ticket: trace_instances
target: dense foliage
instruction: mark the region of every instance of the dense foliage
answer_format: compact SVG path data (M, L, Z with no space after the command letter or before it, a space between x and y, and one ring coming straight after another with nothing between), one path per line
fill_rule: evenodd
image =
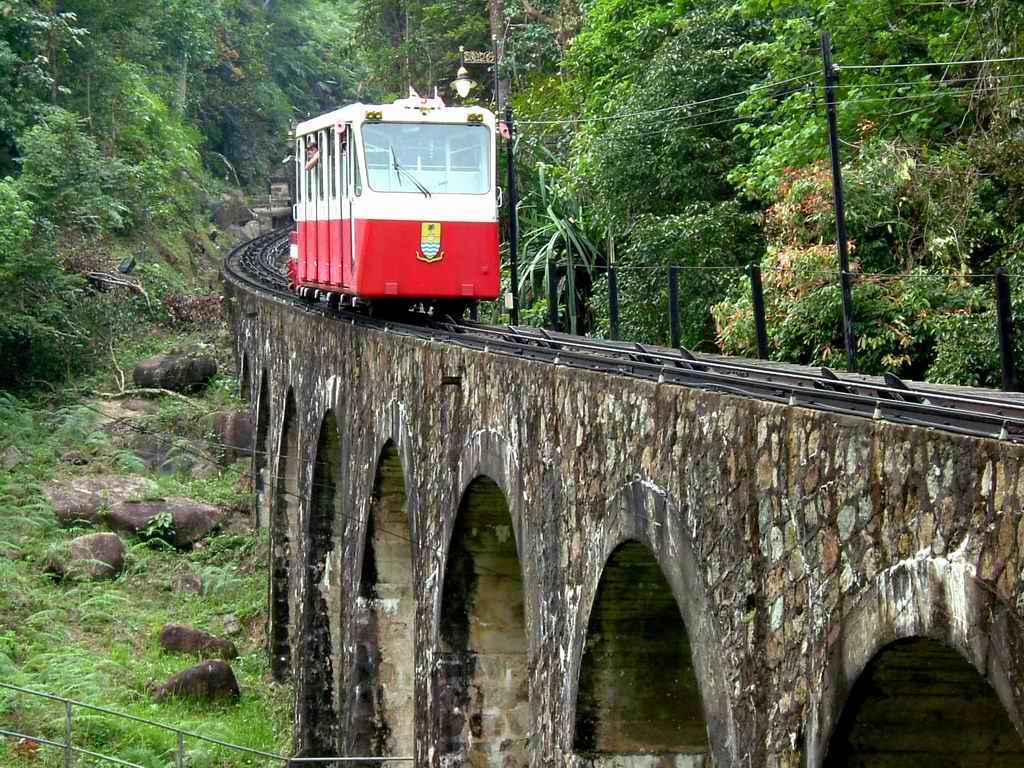
M752 356L756 351L747 264L759 262L763 268L771 356L779 360L845 367L819 34L829 30L839 75L838 115L854 273L854 303L860 370L966 384L998 385L999 372L992 274L1000 266L1016 276L1024 271L1024 219L1021 208L1024 153L1023 99L1024 9L1010 0L924 3L866 0L839 4L822 0L585 0L507 4L505 11L514 29L509 47L518 125L525 263L537 267L539 253L559 256L564 271L580 257L569 239L555 255L548 240L530 235L558 215L577 228L582 221L596 250L588 254L587 292L562 290L562 302L581 318L579 331L607 332L603 268L614 251L619 269L623 337L646 341L668 341L667 266L680 265L684 345ZM542 295L528 274L522 295L528 305ZM537 27L545 25L563 44L544 48ZM1024 309L1023 282L1014 278L1015 304ZM1024 364L1024 332L1018 334L1018 357Z
M854 299L861 369L961 383L994 384L998 376L991 274L1000 267L1017 276L1024 270L1024 64L1024 6L1012 0L916 2L897 0L391 0L374 4L320 0L0 0L0 166L4 207L29 212L30 231L10 223L3 239L35 253L54 254L53 238L126 235L145 226L182 227L223 184L252 188L280 167L282 140L291 121L354 98L378 99L438 88L448 97L460 47L487 51L495 38L504 55L498 73L517 113L522 265L520 291L526 322L545 322L548 260L555 260L564 327L583 333L607 333L605 273L613 255L620 270L623 336L644 341L668 341L666 268L683 266L683 344L747 355L755 349L746 265L759 261L764 268L771 356L809 364L843 365L842 341L819 33L829 30L839 74L838 115L854 270ZM58 303L6 304L0 339L65 339L53 349L75 347L56 292L32 287ZM472 64L479 101L493 99L491 70ZM3 268L18 275L17 257L2 255Z
M82 365L111 324L109 306L82 293L83 260L96 267L96 251L124 251L131 242L156 238L159 232L202 230L211 208L226 189L263 190L268 175L279 172L293 122L356 98L363 77L354 56L354 12L352 3L329 0L53 0L0 0L0 180L0 332L0 386L55 379Z
M449 87L458 66L459 46L471 50L491 50L491 40L487 1L483 0L384 0L380 2L363 2L359 9L359 41L363 56L371 69L373 86L392 98L407 96L409 85L424 95L432 94L435 86L445 99L450 94Z

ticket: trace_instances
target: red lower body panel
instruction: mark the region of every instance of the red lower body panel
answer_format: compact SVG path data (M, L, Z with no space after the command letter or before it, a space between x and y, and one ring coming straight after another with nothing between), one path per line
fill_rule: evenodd
M317 282L330 284L332 254L330 248L329 230L330 222L326 221L321 221L316 223L317 251L317 266L315 272L315 279Z
M333 220L328 223L329 233L330 267L329 274L329 281L331 285L340 286L343 284L343 258L342 235L342 222L339 220Z
M301 285L349 293L364 298L436 298L473 300L498 298L500 290L500 266L498 248L498 225L494 222L435 222L439 227L426 228L423 221L355 220L355 265L345 263L345 252L350 249L346 235L349 221L299 222L299 236Z

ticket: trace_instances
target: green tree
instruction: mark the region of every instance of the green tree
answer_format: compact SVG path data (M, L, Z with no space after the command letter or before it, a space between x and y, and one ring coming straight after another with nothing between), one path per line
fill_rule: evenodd
M21 195L16 181L8 177L0 180L0 358L5 362L0 368L0 388L29 383L36 379L50 381L61 378L83 341L70 317L68 297L77 287L77 281L67 276L59 267L46 240L33 227L33 205Z
M452 95L448 87L456 72L460 45L471 50L491 50L491 31L487 0L384 0L384 2L361 4L359 12L359 39L361 52L371 72L371 88L384 99L406 96L410 85L424 95L431 94L435 85L446 100ZM491 91L484 77L484 92Z
M25 197L32 203L34 212L43 228L70 227L95 233L120 229L125 226L129 207L124 199L130 192L132 170L119 160L102 156L96 143L83 129L83 121L75 114L56 107L46 109L38 124L27 131L19 141L22 152L22 175L18 182Z

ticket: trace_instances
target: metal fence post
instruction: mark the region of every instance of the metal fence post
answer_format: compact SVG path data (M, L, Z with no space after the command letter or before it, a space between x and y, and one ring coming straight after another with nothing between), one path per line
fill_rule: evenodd
M1018 391L1018 382L1014 352L1014 339L1013 316L1010 285L1008 276L1001 267L996 272L995 280L996 288L998 331L1001 359L1003 390L1008 391Z
M748 266L748 274L751 282L752 300L758 355L759 359L768 359L769 355L766 325L766 318L761 268L756 263Z
M518 195L515 165L514 140L514 125L512 108L510 103L506 103L506 109L505 120L508 132L508 137L506 141L508 173L508 222L510 265L510 284L512 296L512 305L510 309L510 324L516 326L520 323L519 312L518 237ZM497 72L497 61L495 67Z
M682 343L682 336L679 303L679 288L678 281L680 268L676 266L670 266L668 275L669 279L669 307L671 338L671 346L678 349Z
M178 731L177 734L176 763L176 768L184 768L184 737L182 732Z
M607 276L609 311L609 336L611 340L619 340L620 334L619 295L617 281L617 271L613 263L608 266Z
M72 729L72 705L71 701L65 701L65 738L64 761L64 768L72 768L73 764Z
M837 246L840 264L840 278L842 297L844 342L849 370L855 371L857 367L856 342L853 314L851 281L850 277L848 236L846 227L844 195L836 113L836 93L837 75L832 60L830 34L824 31L821 35L821 50L824 69L825 85L825 96L827 113L837 237Z
M548 300L549 322L551 329L555 331L559 330L558 284L557 281L557 267L556 263L553 259L549 259L547 263L548 287Z

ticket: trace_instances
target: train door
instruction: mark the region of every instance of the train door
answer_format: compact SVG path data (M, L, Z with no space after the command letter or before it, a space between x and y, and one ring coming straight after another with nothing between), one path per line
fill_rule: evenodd
M343 285L343 268L341 206L341 201L343 194L341 179L343 161L341 131L338 126L328 130L328 145L330 149L328 210L328 218L330 262L330 282L333 287Z
M305 136L303 157L304 167L303 173L305 217L305 233L302 239L302 245L304 249L304 256L300 264L302 269L300 273L303 281L308 282L316 281L317 244L316 231L317 222L316 199L316 165L311 166L310 161L316 142L316 134L309 134Z
M295 153L296 175L296 200L294 212L299 250L299 259L296 276L301 282L305 277L305 263L308 256L306 241L308 234L307 196L307 175L305 170L306 154L306 138L301 136L296 138Z
M343 240L345 279L346 285L354 289L357 269L357 253L356 230L357 200L362 193L362 189L357 147L357 136L352 123L346 123L346 146L347 169L344 201L342 210L343 222Z
M340 167L339 168L339 192L338 209L340 221L338 231L340 239L341 257L340 262L343 284L349 288L352 284L352 239L351 235L352 217L351 209L352 165L351 143L353 139L350 124L342 124L338 126Z
M327 285L330 281L329 209L328 197L331 162L327 130L320 130L318 134L318 143L320 160L317 165L317 223L316 227L317 247L317 263L316 282Z

